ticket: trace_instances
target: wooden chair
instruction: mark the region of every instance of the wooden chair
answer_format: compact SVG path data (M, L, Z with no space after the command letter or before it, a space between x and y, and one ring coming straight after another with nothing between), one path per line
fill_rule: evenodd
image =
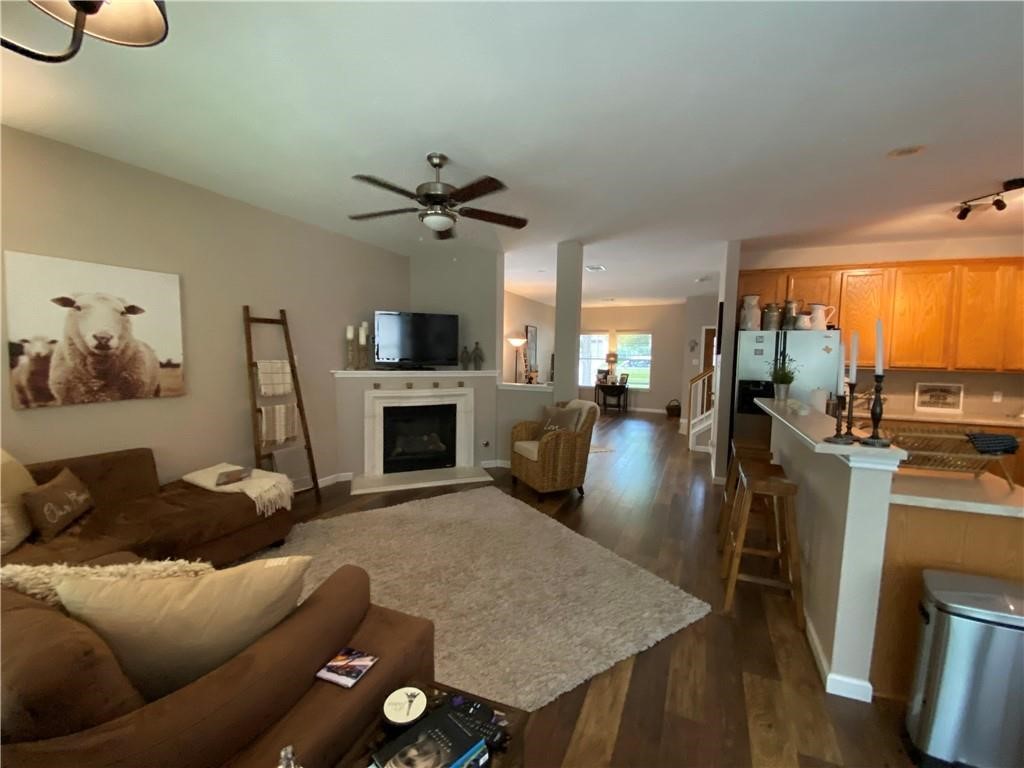
M722 503L719 511L718 530L718 550L722 551L725 545L730 518L733 512L737 493L738 481L738 461L743 458L768 463L772 462L772 453L770 448L767 444L757 440L734 437L731 441L731 457L728 465L727 476Z
M539 493L576 489L583 496L592 433L599 411L598 404L582 400L573 400L565 407L579 409L581 413L575 430L560 430L543 433L541 421L520 422L513 427L512 434L511 470L514 481L521 480Z
M723 610L731 611L737 579L785 589L791 593L795 605L797 626L803 629L805 623L803 609L799 546L797 536L795 498L798 490L797 485L787 480L783 469L779 466L757 461L740 459L738 463L738 500L729 519L728 533L721 561L721 576L727 580ZM756 496L768 501L773 512L775 535L773 548L757 548L745 546L751 507ZM781 580L740 573L741 559L745 554L775 560L780 564Z

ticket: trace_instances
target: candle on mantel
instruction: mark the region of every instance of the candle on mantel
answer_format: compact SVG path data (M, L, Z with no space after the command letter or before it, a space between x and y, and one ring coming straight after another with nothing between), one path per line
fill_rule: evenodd
M837 389L836 391L837 397L845 395L845 379L844 372L845 364L844 351L844 346L842 342L839 342L838 353L839 360L837 382Z
M354 326L349 324L346 328L346 339L350 341L354 339Z
M875 362L875 375L879 376L883 375L883 331L881 318L878 318L876 322Z
M857 365L859 341L859 335L857 331L853 331L851 339L851 346L849 372L849 383L856 386L857 380Z
M367 329L364 325L359 328L359 338L358 336L359 345L364 346L367 342Z

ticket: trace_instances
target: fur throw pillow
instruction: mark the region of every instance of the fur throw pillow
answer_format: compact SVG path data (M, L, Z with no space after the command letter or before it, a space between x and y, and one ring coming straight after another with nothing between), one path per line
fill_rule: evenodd
M0 587L12 589L56 607L62 607L57 592L57 585L66 578L73 576L83 576L114 581L121 580L140 580L187 576L200 576L214 571L213 566L207 562L182 560L166 560L92 566L59 564L39 565L5 565L0 568Z

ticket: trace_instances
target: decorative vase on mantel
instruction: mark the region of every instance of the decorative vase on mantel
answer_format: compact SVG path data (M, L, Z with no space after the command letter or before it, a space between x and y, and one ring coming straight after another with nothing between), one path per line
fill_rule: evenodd
M474 369L478 371L482 370L483 364L485 359L483 350L480 346L479 342L475 342L475 346L471 353L471 358Z
M471 354L467 346L463 346L462 350L459 357L459 360L462 370L468 370L471 362Z

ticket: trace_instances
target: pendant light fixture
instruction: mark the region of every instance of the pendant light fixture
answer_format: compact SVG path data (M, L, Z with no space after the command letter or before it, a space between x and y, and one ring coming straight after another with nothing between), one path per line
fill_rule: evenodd
M36 61L51 63L65 62L75 56L80 49L85 35L116 44L134 47L145 47L157 45L169 34L164 0L31 0L32 4L53 18L72 28L72 36L69 46L65 51L51 54L35 50L4 38L0 38L2 47Z

